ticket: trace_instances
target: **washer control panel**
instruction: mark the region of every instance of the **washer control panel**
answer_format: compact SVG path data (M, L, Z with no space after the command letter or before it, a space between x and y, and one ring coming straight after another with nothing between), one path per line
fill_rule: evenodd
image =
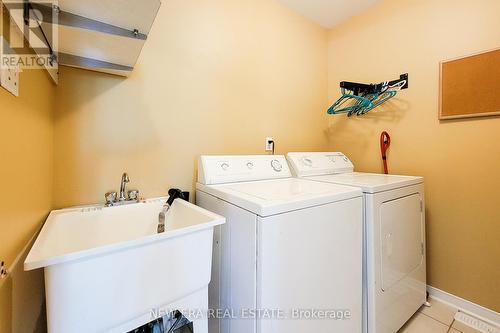
M287 158L294 175L300 177L313 176L342 173L353 172L354 167L350 160L342 153L338 152L306 152L302 153L288 153Z
M219 184L237 182L251 181L272 179L285 178L291 177L292 175L285 156L279 155L260 155L238 156L206 156L200 156L198 168L198 182L206 185L213 184Z

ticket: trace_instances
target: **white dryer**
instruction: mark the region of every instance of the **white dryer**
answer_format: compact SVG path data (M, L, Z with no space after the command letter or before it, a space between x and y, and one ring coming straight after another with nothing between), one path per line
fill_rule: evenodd
M350 160L342 153L318 153L289 153L287 157L296 176L324 183L342 184L361 188L364 194L365 244L364 271L364 331L370 333L393 333L398 331L426 300L425 218L423 177L415 177L353 172L354 168Z
M212 280L209 289L210 315L217 314L222 320L209 320L209 333L253 333L362 332L362 192L357 188L340 185L315 182L292 178L285 156L261 156L201 156L199 163L196 203L200 206L226 217L228 223L215 231Z

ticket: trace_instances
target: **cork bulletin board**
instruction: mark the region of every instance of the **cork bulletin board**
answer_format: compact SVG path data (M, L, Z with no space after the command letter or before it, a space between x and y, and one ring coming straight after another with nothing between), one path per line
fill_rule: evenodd
M440 96L439 119L443 120L476 117L500 115L500 48L461 58L441 62L440 67Z

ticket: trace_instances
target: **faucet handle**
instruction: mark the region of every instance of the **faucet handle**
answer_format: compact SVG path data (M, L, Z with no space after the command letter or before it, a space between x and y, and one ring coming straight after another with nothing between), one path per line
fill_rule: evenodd
M113 192L107 192L105 195L106 204L107 206L111 206L115 201L116 203L117 196L117 192L111 191Z
M130 200L137 201L139 197L139 191L137 190L132 190L128 191L128 199Z
M127 183L131 182L130 181L130 179L127 173L126 172L122 174L122 182Z

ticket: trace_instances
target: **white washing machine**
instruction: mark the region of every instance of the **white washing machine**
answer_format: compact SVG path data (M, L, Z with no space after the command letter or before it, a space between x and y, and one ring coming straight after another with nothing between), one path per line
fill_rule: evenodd
M293 178L285 157L267 155L262 156L204 156L200 157L196 199L198 205L226 217L228 223L215 231L212 281L209 288L209 299L211 314L218 310L217 316L222 320L209 320L210 333L264 333L345 332L354 333L362 331L362 193L360 189L341 185L322 183Z
M399 330L403 325L419 308L426 300L425 218L423 177L417 177L353 172L354 166L344 154L335 152L333 153L289 153L287 157L296 176L324 183L333 183L359 187L364 193L365 243L364 272L364 331L370 333L393 333Z

